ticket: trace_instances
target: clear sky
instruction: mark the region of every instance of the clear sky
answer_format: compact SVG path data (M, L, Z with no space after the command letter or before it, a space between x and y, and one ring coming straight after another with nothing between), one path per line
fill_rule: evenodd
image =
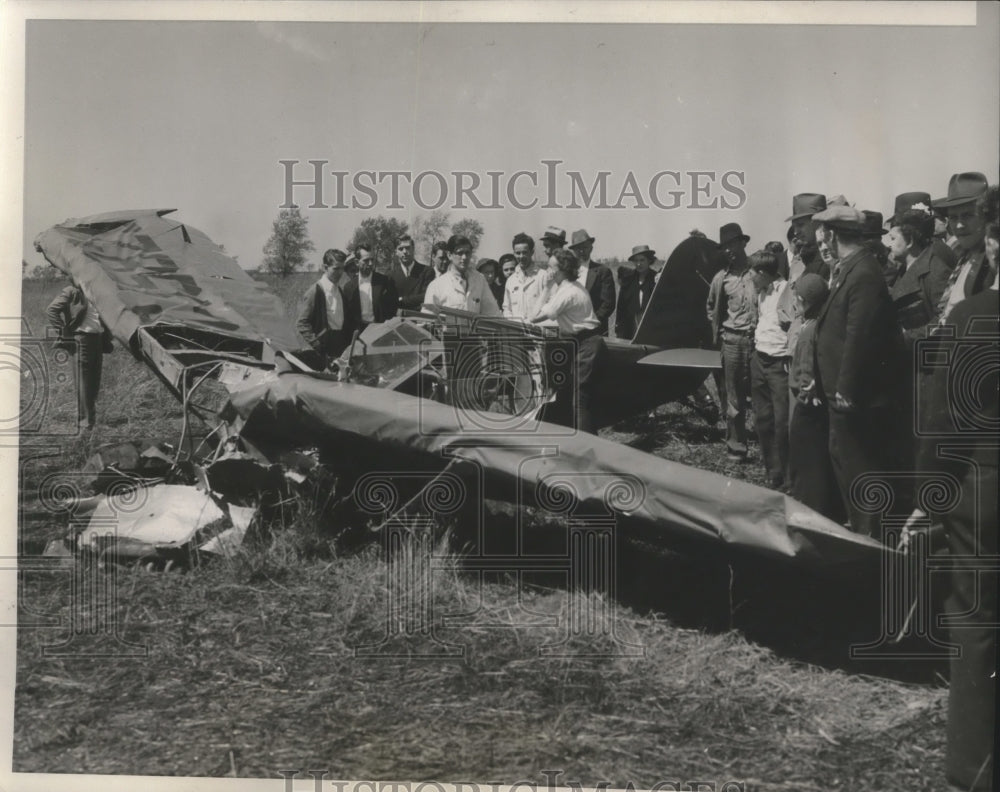
M595 256L627 256L632 244L648 244L664 255L694 226L717 238L719 225L738 220L752 239L751 248L784 236L793 192L842 193L859 207L890 213L895 193L919 189L943 196L951 172L979 169L997 181L999 132L1000 8L985 3L975 26L349 23L339 22L137 22L29 20L26 29L23 242L29 264L41 260L30 244L36 233L69 217L127 208L176 206L178 216L226 246L246 268L256 266L284 195L282 159L300 160L296 178L312 176L307 159L328 160L326 171L364 171L437 171L445 174L454 200L453 171L501 172L501 209L450 209L453 220L472 215L487 229L479 255L499 256L520 229L537 236L547 225L586 229L597 238ZM627 197L623 209L540 208L546 199L544 159L561 159L558 203L569 202L567 170L579 171L589 186L598 171L608 171L609 203L614 204L631 171L647 204L649 179L660 170L681 172L682 207L640 209ZM421 212L404 180L399 210L389 210L390 185L382 184L375 209L304 209L317 253L345 242L362 218L378 212L408 221ZM742 171L746 202L738 209L692 209L691 170L718 172L704 201L740 198L719 185L723 171ZM540 205L529 211L511 207L504 190L507 178L520 169L539 173L538 190L523 177L516 191L522 203L538 196ZM660 201L669 205L673 176L660 181ZM333 203L335 181L324 178L324 201ZM438 195L433 179L423 187L426 204ZM312 203L313 190L297 188L296 201Z

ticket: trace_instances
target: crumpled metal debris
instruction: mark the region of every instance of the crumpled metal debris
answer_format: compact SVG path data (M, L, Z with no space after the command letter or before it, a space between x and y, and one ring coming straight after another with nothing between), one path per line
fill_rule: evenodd
M229 556L239 548L256 512L255 508L227 504L193 486L164 484L123 493L104 495L95 508L87 525L78 538L80 545L101 554L122 559L150 559L177 560L198 551Z

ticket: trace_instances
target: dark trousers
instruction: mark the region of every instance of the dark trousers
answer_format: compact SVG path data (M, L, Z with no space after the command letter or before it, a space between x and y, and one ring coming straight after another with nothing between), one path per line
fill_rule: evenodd
M814 405L795 401L792 406L791 426L789 432L789 468L790 493L795 499L830 519L842 524L846 517L829 454L829 423L826 405Z
M995 706L995 679L991 678L996 669L997 629L997 529L998 521L997 494L998 480L996 467L983 466L963 480L961 499L954 510L942 518L947 531L949 553L953 556L978 556L987 558L975 563L981 571L957 570L951 573L951 591L946 604L949 621L957 614L968 614L950 626L950 640L961 648L961 655L951 659L947 731L946 769L948 780L964 789L989 790L992 773L991 758L994 750Z
M747 405L750 395L750 361L752 349L751 338L747 335L740 335L722 330L721 354L726 398L727 446L730 452L742 455L746 455L746 417Z
M102 335L98 333L75 333L74 337L77 343L78 378L77 387L79 410L79 415L85 419L88 427L92 428L96 421L96 404L101 382L103 359L103 348Z
M595 373L599 368L606 351L603 337L596 333L584 333L567 343L568 339L561 339L558 345L549 345L546 357L549 383L556 395L554 402L544 405L540 420L561 425L574 427L578 430L594 433L595 428L592 418L592 408Z
M787 485L788 473L789 436L788 368L789 360L788 356L774 357L755 351L751 361L751 391L756 427L762 458L770 483L774 486Z
M844 412L829 408L829 451L834 473L853 531L882 540L881 512L873 512L860 508L863 504L860 492L852 493L852 484L861 475L881 472L894 473L895 443L899 440L891 409L883 408L857 409L853 411Z

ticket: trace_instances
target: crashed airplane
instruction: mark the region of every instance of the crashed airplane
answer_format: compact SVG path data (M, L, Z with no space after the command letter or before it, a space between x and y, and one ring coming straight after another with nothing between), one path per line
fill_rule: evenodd
M388 519L440 476L477 482L490 499L549 509L571 502L581 509L606 511L622 534L665 549L695 553L762 555L828 570L878 562L884 546L841 527L784 494L666 460L596 436L539 421L539 410L552 396L546 365L570 343L554 330L449 310L408 314L366 328L331 371L313 371L305 364L304 345L279 300L202 232L170 217L173 209L117 212L69 220L38 235L34 246L52 264L83 286L118 342L147 364L183 404L185 416L196 415L215 428L216 448L234 448L266 463L293 449L320 447L338 471L359 484L375 476L402 481L415 472L421 484L383 505ZM720 266L713 242L689 237L668 258L633 342L608 339L608 361L597 389L595 423L600 427L695 391L718 360L718 353L700 348L705 335L704 298L710 278Z

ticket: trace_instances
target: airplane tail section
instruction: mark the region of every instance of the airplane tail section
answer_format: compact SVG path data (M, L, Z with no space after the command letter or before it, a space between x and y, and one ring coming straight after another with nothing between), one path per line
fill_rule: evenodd
M668 349L681 348L697 348L706 349L711 347L711 334L706 308L709 285L716 272L723 268L724 262L719 247L714 241L699 237L688 237L675 248L666 261L639 324L633 343Z

